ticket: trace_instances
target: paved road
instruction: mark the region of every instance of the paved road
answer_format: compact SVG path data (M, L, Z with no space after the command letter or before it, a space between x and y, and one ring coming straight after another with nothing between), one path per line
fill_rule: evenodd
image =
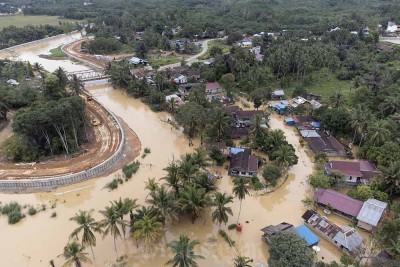
M400 37L387 37L383 38L380 38L380 41L383 41L392 43L396 44L400 44Z
M215 40L222 40L226 37L222 38L218 38L205 40L202 44L202 51L199 53L186 59L186 64L190 66L191 64L196 62L198 61L197 59L206 53L207 53L208 49L208 42ZM181 66L181 62L177 63L166 65L160 67L159 70L160 71L164 70L168 68L172 68L176 67Z

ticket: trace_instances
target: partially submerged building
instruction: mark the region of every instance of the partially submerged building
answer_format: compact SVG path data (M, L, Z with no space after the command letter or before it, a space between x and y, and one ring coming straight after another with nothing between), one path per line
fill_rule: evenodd
M357 161L332 161L325 163L324 167L324 171L328 174L332 172L339 172L344 174L346 178L346 183L350 185L364 184L368 184L369 180L373 177L381 175L381 173L374 165L374 164L369 161L365 160L361 160Z
M356 218L360 212L361 208L362 208L364 203L360 200L354 199L344 194L331 189L324 189L318 188L314 194L313 200L316 205L333 209L333 212L348 218Z
M308 225L316 232L322 236L327 240L344 251L350 253L354 253L362 244L363 240L357 231L353 228L348 226L344 226L340 227L335 224L331 222L325 217L320 215L314 211L310 210L307 210L302 217L307 225Z
M329 156L346 156L346 150L344 146L333 136L325 131L317 130L301 130L300 132L303 138L305 139L313 153L317 154L317 153L321 152L325 153Z
M367 199L369 200L365 201L357 217L358 222L357 226L365 230L370 231L371 231L376 227L380 220L384 212L387 207L387 203L374 199Z
M291 224L284 222L277 225L270 225L260 230L265 234L263 234L262 239L269 244L271 243L271 238L276 234L279 232L286 232L299 235L301 237L306 241L308 247L311 247L317 245L320 240L319 239L316 235L303 224L299 226L295 227Z
M252 150L247 148L230 148L230 165L227 173L231 176L241 176L248 177L257 176L258 172L258 157L252 154Z

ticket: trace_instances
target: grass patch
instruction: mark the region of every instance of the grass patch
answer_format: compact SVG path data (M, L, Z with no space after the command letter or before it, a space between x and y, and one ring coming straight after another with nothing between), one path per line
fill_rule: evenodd
M319 95L321 95L323 102L329 101L329 97L336 92L340 92L346 98L344 99L349 99L351 94L351 80L340 80L336 78L336 74L332 73L328 70L323 70L319 71L312 72L313 79L311 83L305 86L307 92ZM286 97L290 99L294 90L296 86L296 82L292 82L289 87L284 89Z
M123 166L122 170L126 178L129 179L131 178L133 174L135 174L138 170L140 166L140 162L138 161L134 161L136 162L133 162L124 166Z
M154 68L160 67L160 66L178 63L182 61L182 57L177 56L174 54L166 56L163 56L155 54L149 54L146 59L150 65Z
M78 20L60 19L56 16L49 16L43 15L33 16L15 15L13 16L1 16L0 19L0 30L6 27L13 25L17 27L22 27L28 25L42 25L46 24L53 25L59 25L59 22L74 22Z
M199 60L203 60L207 59L211 57L210 52L212 47L217 47L222 49L223 53L227 53L230 51L231 47L232 46L227 45L224 40L214 40L209 42L208 43L208 48L207 52L203 55L199 57Z
M61 49L62 46L59 46L59 47L52 49L49 51L51 56L54 57L59 58L63 58L67 56L65 54Z

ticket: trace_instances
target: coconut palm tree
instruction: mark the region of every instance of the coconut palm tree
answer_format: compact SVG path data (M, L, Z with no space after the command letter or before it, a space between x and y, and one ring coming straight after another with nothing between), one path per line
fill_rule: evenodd
M173 192L168 191L166 187L163 185L157 188L149 194L149 198L145 201L149 204L153 206L158 209L159 213L165 218L173 219L177 219L179 214L178 211L178 206L176 198Z
M76 267L81 267L83 262L84 263L90 263L91 261L88 257L88 253L84 253L85 247L81 245L77 242L76 241L72 241L72 242L67 244L64 248L64 252L57 257L63 257L66 261L63 266L70 266L74 263Z
M195 153L191 154L190 161L191 159L192 163L200 168L204 169L209 166L210 166L209 160L210 162L210 160L206 151L202 148L197 148L196 150L195 148Z
M136 220L134 224L134 230L133 235L136 240L138 240L143 239L146 245L148 245L152 242L154 242L158 240L162 235L163 231L163 224L159 221L157 215L145 214L144 216Z
M124 226L129 225L129 223L121 218L121 213L113 206L108 207L108 206L103 210L99 211L104 217L104 219L99 222L100 227L104 228L103 233L103 237L108 236L106 235L111 234L113 238L115 251L117 251L116 246L116 239L118 236L121 237L121 233L119 229L119 226L126 225Z
M78 235L82 232L81 242L83 246L90 246L92 252L93 258L95 258L93 250L93 246L96 246L96 238L94 234L94 232L102 233L100 228L99 225L92 216L92 215L93 210L88 211L80 211L74 216L70 218L70 220L76 222L79 226L71 233L70 238L74 237L78 237Z
M383 144L387 139L390 135L390 131L388 128L388 122L385 120L377 120L379 121L372 122L372 123L368 128L367 139L375 146L379 146Z
M174 189L176 195L178 196L179 194L179 190L181 186L179 175L179 167L177 163L173 161L166 168L162 169L167 172L167 175L160 179L165 180L165 181L168 186Z
M0 99L0 118L1 120L5 120L6 122L7 118L7 113L9 110L9 105L4 101Z
M158 183L155 178L148 178L147 182L145 182L145 189L150 191L150 193L155 191L159 187Z
M361 134L365 132L372 117L372 115L368 109L363 105L358 104L356 107L352 109L350 121L350 125L354 130L353 140L352 143L354 144L356 137L357 134Z
M248 264L251 262L253 262L253 260L247 257L242 256L238 255L234 260L234 266L237 267L250 267L252 266Z
M197 172L199 171L199 167L193 163L192 159L190 154L186 154L182 159L179 165L178 176L182 182L183 184L187 184L191 182L196 176Z
M227 114L223 108L218 108L214 109L209 118L208 133L209 137L212 141L219 142L223 140L225 140L229 133L230 127L232 123L232 121L231 117Z
M120 197L119 200L111 202L112 207L116 210L115 211L119 216L121 220L124 220L124 216L133 212L131 211L137 207L136 202L138 200L134 199L125 198L123 201ZM124 238L125 238L126 230L126 224L121 224L121 226L123 233Z
M70 89L72 90L72 94L75 95L79 95L81 91L84 87L83 83L81 81L77 76L78 75L74 74L71 81L69 83Z
M396 162L392 162L388 167L383 170L385 177L385 181L388 185L390 190L389 196L392 197L393 191L398 190L400 185L400 161L394 161Z
M43 70L43 66L37 62L33 64L33 70L38 71L39 71Z
M256 114L251 120L249 132L251 136L254 140L260 140L264 137L266 133L264 128L260 125L264 123L263 117L259 114Z
M333 108L338 108L343 105L344 101L344 99L343 94L339 93L340 92L335 92L334 94L330 96L330 98L331 104Z
M64 69L60 67L59 68L58 67L54 73L58 78L58 84L61 88L65 88L65 87L68 83L68 78Z
M206 189L200 188L196 188L195 185L188 185L182 190L181 194L181 198L179 200L179 204L182 210L183 211L187 211L191 214L192 222L193 223L198 216L200 211L201 210L208 206L210 202L210 199L208 195L205 190Z
M240 207L237 220L237 223L239 223L239 221L242 205L242 200L245 199L246 195L248 195L251 193L249 192L250 186L250 179L247 177L243 177L239 176L241 177L235 177L233 180L234 185L233 188L233 192L234 196L238 198L240 201Z
M228 217L229 213L232 217L233 213L231 207L226 207L226 205L233 202L233 197L225 193L217 192L214 199L211 205L216 207L216 208L212 213L212 218L213 222L217 221L219 224L219 229L223 221L225 225L228 221Z
M298 157L297 157L293 148L288 145L281 145L278 149L278 150L273 153L273 157L275 158L275 164L276 164L281 167L286 169L290 166L297 164L298 160Z
M172 251L176 255L172 259L167 262L166 265L171 265L174 267L199 267L195 260L198 259L206 259L201 255L195 254L194 247L201 243L197 240L192 240L191 242L187 235L181 235L178 240L175 240L168 244L167 245Z

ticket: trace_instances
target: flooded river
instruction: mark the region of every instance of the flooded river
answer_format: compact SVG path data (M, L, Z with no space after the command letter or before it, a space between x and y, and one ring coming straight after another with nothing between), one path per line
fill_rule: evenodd
M58 267L63 263L63 259L57 257L61 252L76 224L68 220L78 211L94 209L96 220L101 218L97 211L104 208L111 201L123 197L137 198L142 205L148 193L144 190L147 179L155 177L159 178L164 175L163 168L174 159L178 159L182 154L193 151L189 148L187 138L179 131L164 122L169 115L165 113L155 113L142 103L125 95L122 91L115 90L106 84L86 87L90 92L105 106L126 122L137 134L142 143L142 148L149 147L152 153L143 159L139 159L142 165L137 174L128 182L111 192L103 188L116 174L57 189L51 192L21 195L0 195L1 202L5 203L14 200L22 204L40 205L47 204L47 210L26 218L16 225L8 225L5 216L0 216L0 254L2 258L0 266L49 266L48 262L53 259ZM238 253L253 258L255 263L267 263L268 247L261 239L261 228L273 224L288 222L296 226L302 223L301 217L306 209L302 202L309 190L305 180L313 170L313 164L299 143L299 139L293 130L283 125L282 118L272 117L271 122L272 129L282 129L290 143L296 147L296 152L299 157L299 163L291 168L289 178L283 186L274 192L266 195L254 193L243 201L241 221L244 225L243 232L227 231L236 242L235 248ZM168 243L183 233L202 242L197 251L207 259L198 261L200 266L232 266L232 261L236 254L218 234L218 226L212 223L209 209L193 224L186 218L167 226L166 239ZM138 249L133 238L117 239L117 254L114 250L112 237L107 237L103 240L99 235L97 245L94 249L96 266L110 266L119 255L128 255L128 266L146 267L151 266L163 266L171 256L164 239L149 250L140 243ZM19 55L14 59L38 62L51 71L60 66L70 71L87 68L68 61L54 61L38 58L37 55L45 53L52 48L71 40L69 36L14 52ZM321 238L321 251L317 256L320 260L323 256L326 261L337 260L341 253L338 249ZM232 182L225 169L219 168L225 175L216 182L221 192L232 192ZM239 207L239 202L236 198L232 206L234 216L230 218L228 224L235 222ZM329 215L337 223L346 225L350 223L340 219L333 215ZM58 203L54 209L49 208L53 202ZM54 218L49 218L54 211L58 215Z

